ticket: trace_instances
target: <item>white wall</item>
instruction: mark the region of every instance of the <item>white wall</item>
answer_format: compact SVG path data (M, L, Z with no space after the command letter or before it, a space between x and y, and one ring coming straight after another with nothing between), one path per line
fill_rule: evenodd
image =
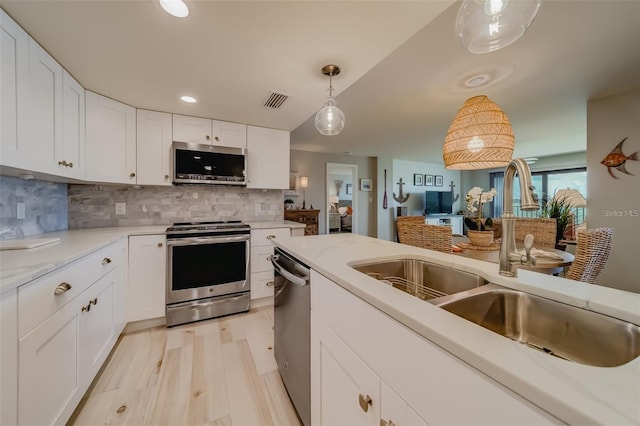
M588 205L586 222L588 228L605 227L613 228L613 246L611 255L597 284L640 293L640 161L626 161L626 169L635 176L612 170L617 179L610 176L605 166L600 163L615 147L623 138L627 137L622 149L627 156L640 150L640 89L630 92L589 102L587 108L587 195Z
M401 160L393 160L393 171L392 190L389 191L399 196L399 187L398 182L401 177L405 184L403 187L404 194L410 194L409 199L401 206L407 206L407 215L423 215L425 206L425 191L451 191L450 185L452 181L454 185L454 197L458 194L458 199L453 205L454 214L460 210L460 199L465 197L460 196L460 171L454 170L448 170L441 164L416 162ZM424 175L443 176L443 187L434 186L414 185L414 174ZM394 209L400 204L390 197L390 207L392 204Z
M290 171L296 171L300 176L309 176L309 186L305 192L305 196L307 208L311 205L316 209L320 209L319 218L319 234L326 234L326 208L325 204L326 198L326 163L356 164L358 168L358 180L353 183L353 197L357 197L357 208L354 212L357 216L357 234L377 237L376 226L376 214L377 194L375 190L377 186L376 165L376 159L371 157L318 153L295 150L291 150ZM374 191L360 191L360 182L363 178L372 180ZM301 204L302 198L294 200L296 205ZM346 190L343 183L342 193ZM287 196L287 198L295 198Z

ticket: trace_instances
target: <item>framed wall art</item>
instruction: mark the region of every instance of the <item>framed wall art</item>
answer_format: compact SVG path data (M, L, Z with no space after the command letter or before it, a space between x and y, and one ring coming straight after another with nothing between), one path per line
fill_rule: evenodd
M438 187L442 187L443 185L443 176L441 175L435 175L435 186Z
M434 184L434 176L432 175L427 174L424 178L425 186L433 186Z
M423 186L424 184L423 180L424 176L425 175L419 174L414 174L413 176L414 182L414 186Z
M363 191L371 191L372 189L372 179L361 179L360 184L360 190Z

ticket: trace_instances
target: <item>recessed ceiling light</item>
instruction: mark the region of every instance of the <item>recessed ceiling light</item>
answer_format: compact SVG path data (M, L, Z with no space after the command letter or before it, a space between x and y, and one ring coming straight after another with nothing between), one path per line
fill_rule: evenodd
M464 84L468 87L477 87L487 83L490 79L490 76L487 74L478 74L467 79Z
M196 103L197 101L198 100L193 97L189 96L181 96L181 98L180 98L183 102L192 103Z
M186 4L181 0L159 0L160 6L168 13L173 16L181 18L187 17L189 14L189 10Z

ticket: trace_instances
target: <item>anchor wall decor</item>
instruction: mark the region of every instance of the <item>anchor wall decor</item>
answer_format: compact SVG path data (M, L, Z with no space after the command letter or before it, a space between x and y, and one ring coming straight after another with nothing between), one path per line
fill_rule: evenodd
M456 185L455 186L454 181L451 181L450 185L449 185L451 189L452 197L452 202L456 202L459 198L459 195L461 194L455 194L454 196L454 189Z
M400 178L398 183L399 187L399 194L397 197L395 193L393 193L393 197L395 201L401 204L407 201L410 196L410 194L403 194L403 187L404 183L402 178Z

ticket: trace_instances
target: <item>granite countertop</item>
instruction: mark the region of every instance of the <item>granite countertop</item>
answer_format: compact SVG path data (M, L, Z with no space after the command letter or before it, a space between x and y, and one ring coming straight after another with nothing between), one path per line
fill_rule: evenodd
M151 235L164 234L168 225L151 225L149 226L110 227L58 231L28 236L23 239L28 240L46 238L60 238L59 242L29 249L13 250L0 250L0 294L6 291L17 287L74 261L92 252L131 235ZM286 228L304 228L304 224L285 220L274 222L246 222L253 229Z
M587 284L520 269L518 279L499 275L495 264L352 234L333 234L275 241L276 245L296 256L310 267L500 383L563 421L572 424L640 424L640 357L620 367L594 367L566 361L534 350L483 328L354 270L350 265L363 262L407 257L427 260L480 275L492 283L538 295L640 324L640 295L596 285Z

